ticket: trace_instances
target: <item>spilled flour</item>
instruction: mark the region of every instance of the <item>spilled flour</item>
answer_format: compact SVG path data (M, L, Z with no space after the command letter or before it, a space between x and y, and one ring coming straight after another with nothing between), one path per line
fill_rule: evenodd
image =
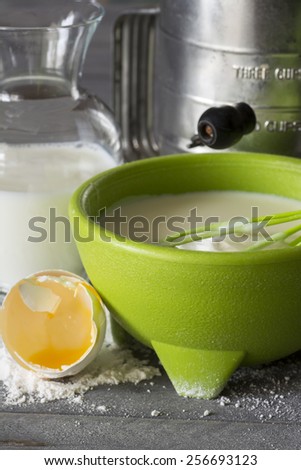
M121 349L111 343L111 335L109 330L108 332L105 344L98 356L83 372L73 377L57 380L44 380L39 378L32 372L25 370L11 359L0 340L0 379L3 383L5 394L5 403L8 405L19 405L23 403L31 403L38 402L43 403L55 400L66 399L70 401L77 401L88 391L100 385L115 385L123 383L132 383L137 384L144 380L149 380L156 376L161 375L158 368L148 365L148 361L135 358L131 351Z

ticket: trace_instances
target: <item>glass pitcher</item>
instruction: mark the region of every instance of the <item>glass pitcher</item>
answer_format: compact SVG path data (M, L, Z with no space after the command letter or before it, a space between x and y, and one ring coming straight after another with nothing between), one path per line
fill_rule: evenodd
M91 176L116 165L120 162L120 136L112 114L102 102L79 87L78 83L88 45L104 13L103 7L93 0L38 0L6 0L1 7L0 30L0 215L1 219L0 242L0 291L4 292L14 283L31 273L46 269L62 269L81 274L83 269L71 235L68 218L68 200L74 189L82 182Z

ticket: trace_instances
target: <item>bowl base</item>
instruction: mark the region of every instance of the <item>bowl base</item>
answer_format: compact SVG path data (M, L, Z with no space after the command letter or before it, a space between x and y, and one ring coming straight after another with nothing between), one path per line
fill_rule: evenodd
M162 343L156 341L152 341L152 345L171 381L178 394L182 396L207 399L215 398L222 390L230 377L244 359L245 351L219 351L191 349Z
M164 343L153 340L151 344L174 387L178 395L186 397L208 399L215 398L222 391L230 377L243 361L246 353L243 351L229 351L201 350L182 347ZM113 338L118 345L122 347L131 347L136 348L141 344L126 331L122 327L111 314L111 325Z

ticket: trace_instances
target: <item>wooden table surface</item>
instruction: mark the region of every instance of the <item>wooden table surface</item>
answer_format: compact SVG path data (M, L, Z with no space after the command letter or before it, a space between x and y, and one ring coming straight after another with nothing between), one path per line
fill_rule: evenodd
M84 405L72 406L63 400L55 402L13 406L7 406L4 402L4 390L0 386L0 449L299 449L301 441L301 358L298 354L281 362L254 370L244 369L236 373L223 393L223 397L211 401L205 400L187 399L177 396L165 373L154 379L152 387L147 381L136 385L99 386L85 395ZM127 0L111 2L106 2L108 13L93 40L87 58L83 80L83 84L111 106L112 88L112 40L112 24L118 13L135 2ZM106 405L106 413L95 410L95 404ZM157 418L150 415L153 409L162 412ZM156 357L151 359L156 364Z

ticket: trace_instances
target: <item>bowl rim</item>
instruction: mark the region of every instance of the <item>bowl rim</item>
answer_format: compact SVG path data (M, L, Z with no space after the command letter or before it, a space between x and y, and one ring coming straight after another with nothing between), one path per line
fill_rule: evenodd
M113 245L121 249L138 253L144 256L149 256L167 260L174 260L185 263L211 265L241 265L274 264L295 261L301 257L301 246L292 248L288 247L275 250L266 250L254 252L241 251L235 252L210 252L174 249L173 247L138 242L116 234L102 227L91 219L84 208L84 201L91 190L101 182L109 180L117 174L122 178L127 175L129 171L141 169L142 175L148 166L159 166L161 171L166 165L166 169L173 162L180 162L184 160L199 161L205 166L205 162L210 165L214 160L224 159L223 164L244 163L248 158L252 157L252 165L268 164L271 169L283 166L286 170L299 171L301 180L301 159L281 155L247 152L213 152L215 153L185 154L179 154L154 157L123 164L98 174L87 180L78 187L71 197L69 207L69 213L71 221L78 215L82 224L93 227L94 237L96 231L105 237L110 237ZM136 171L136 176L140 173ZM250 168L250 159L248 163Z

